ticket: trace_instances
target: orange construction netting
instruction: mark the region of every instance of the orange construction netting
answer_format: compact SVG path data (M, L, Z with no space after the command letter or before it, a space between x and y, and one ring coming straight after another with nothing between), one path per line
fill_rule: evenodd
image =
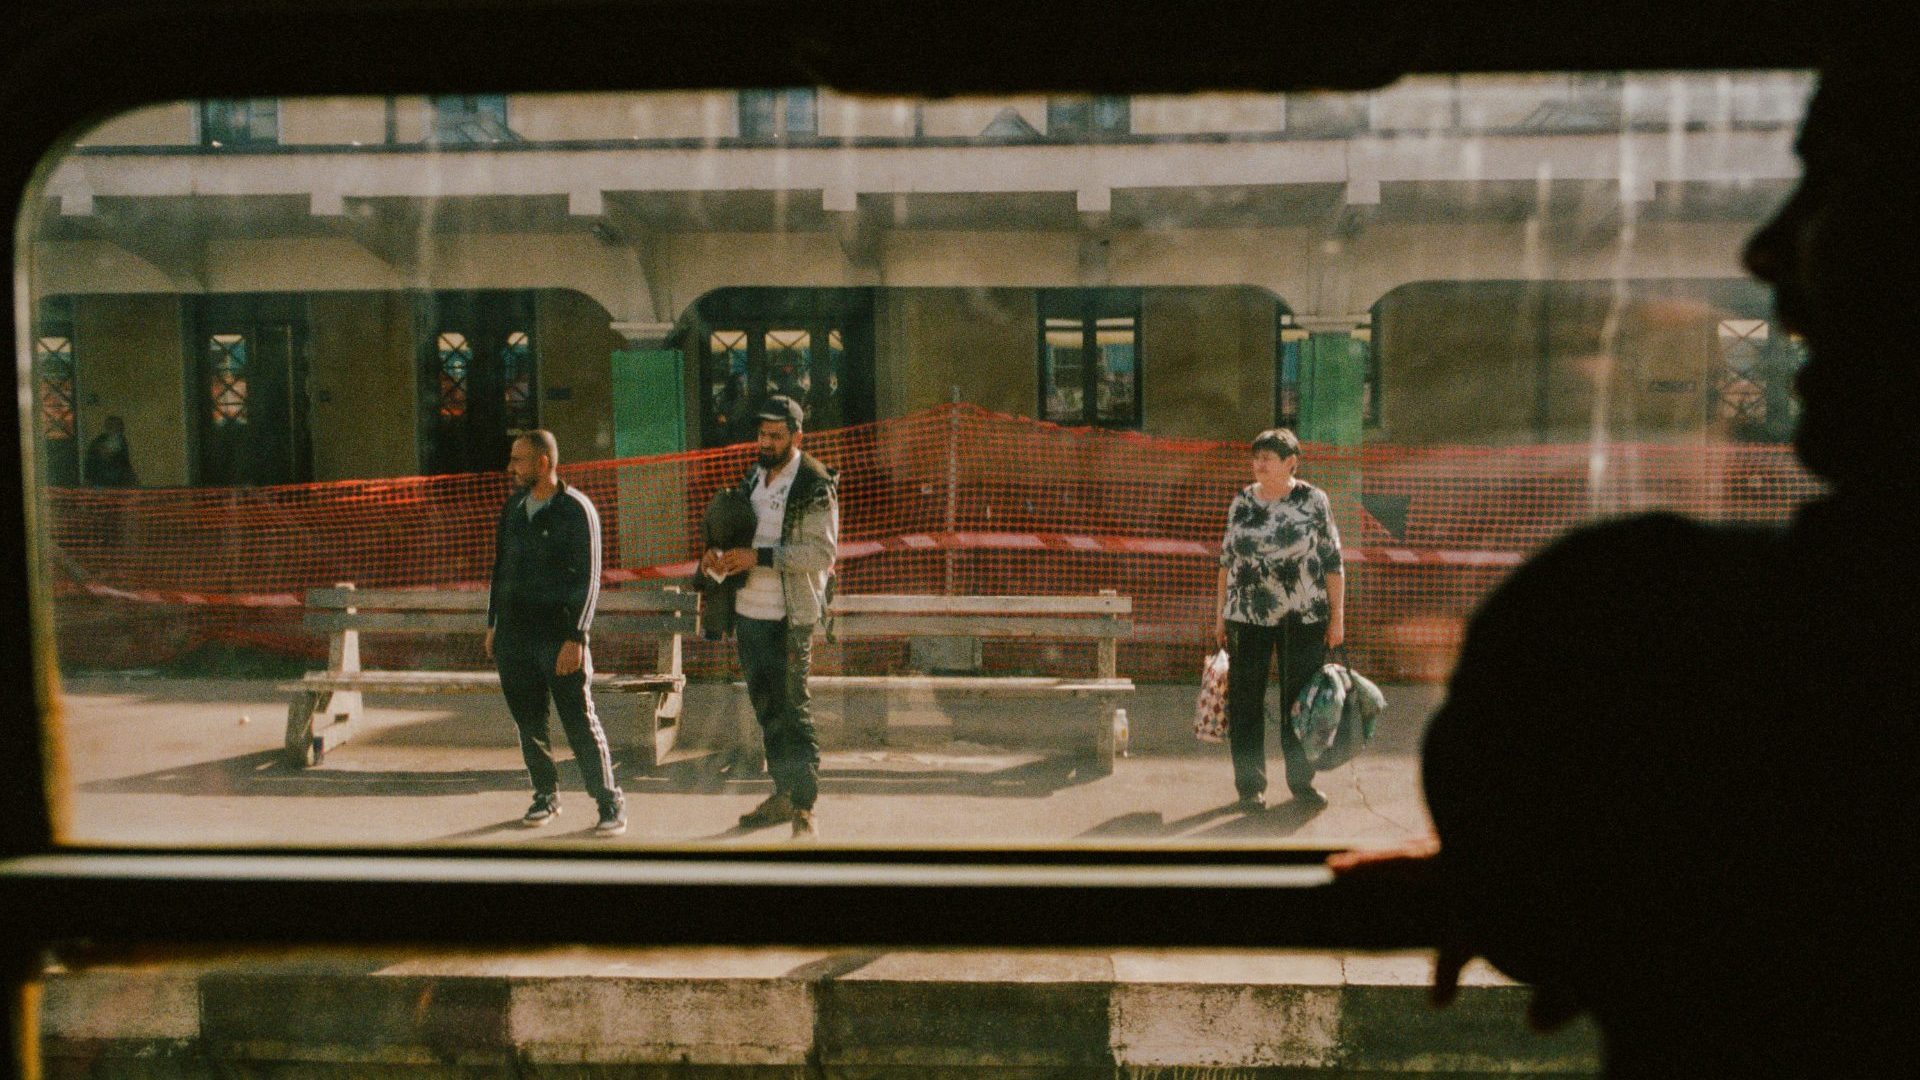
M1248 481L1246 445L1068 428L959 405L806 437L805 448L841 472L842 555L838 587L843 593L1078 594L1111 589L1134 600L1135 637L1120 648L1120 672L1141 679L1195 680L1213 618L1215 560L1229 498ZM344 581L367 587L484 587L492 560L492 531L508 482L501 473L235 489L55 489L46 493L60 658L66 668L177 666L212 645L309 660L324 657L326 642L301 629L302 590ZM1450 668L1464 622L1479 599L1527 554L1573 525L1607 516L1665 508L1710 521L1780 522L1821 488L1784 446L1686 444L1304 448L1302 475L1331 494L1348 558L1350 655L1358 668L1386 680L1439 680ZM691 574L701 514L711 494L744 474L750 446L563 466L562 473L600 508L608 587L630 587ZM368 640L361 647L370 664L485 665L477 638ZM908 662L904 642L821 647L819 670L898 670ZM650 643L596 641L597 667L613 671L650 666ZM730 645L691 641L686 661L695 676L731 670ZM987 643L986 667L1004 671L1026 661L1014 645Z

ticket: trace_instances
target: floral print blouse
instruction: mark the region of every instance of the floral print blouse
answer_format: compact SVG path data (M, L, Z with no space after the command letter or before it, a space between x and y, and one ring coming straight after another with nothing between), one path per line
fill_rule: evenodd
M1292 614L1305 623L1322 623L1331 616L1326 576L1343 570L1339 536L1325 491L1298 480L1290 493L1276 500L1264 501L1257 496L1257 484L1244 488L1231 503L1219 561L1227 573L1225 618L1230 621L1267 626L1277 625Z

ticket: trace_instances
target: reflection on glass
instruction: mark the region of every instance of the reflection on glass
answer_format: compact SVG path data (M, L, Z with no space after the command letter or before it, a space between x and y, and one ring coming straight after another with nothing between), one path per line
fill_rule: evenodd
M595 819L577 770L561 764L562 827L519 831L531 782L484 641L510 450L518 433L544 427L559 442L561 479L595 506L598 568L590 643L598 719L630 802L626 844L785 842L785 831L737 826L774 788L735 642L696 622L690 586L715 495L749 479L768 395L802 405L801 446L838 478L831 632L809 639L824 837L846 843L1388 843L1423 831L1413 748L1475 603L1528 553L1593 516L1662 508L1718 520L1777 521L1817 489L1787 451L1801 350L1738 264L1739 245L1798 177L1791 144L1809 80L1792 71L1418 78L1368 94L874 100L809 89L589 96L487 95L161 104L110 120L71 148L24 211L34 327L22 355L62 668L74 840L171 844L586 842ZM1299 434L1307 480L1327 493L1346 550L1349 653L1392 702L1363 764L1324 778L1331 807L1310 818L1230 815L1231 769L1190 734L1227 502L1250 481L1247 441L1277 423ZM81 444L115 460L111 483L82 476ZM767 542L792 546L784 515Z

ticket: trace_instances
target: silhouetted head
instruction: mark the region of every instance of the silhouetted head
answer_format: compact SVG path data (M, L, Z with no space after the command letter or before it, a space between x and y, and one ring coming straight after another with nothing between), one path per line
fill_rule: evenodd
M1804 406L1796 443L1806 465L1844 490L1867 490L1898 496L1912 488L1905 473L1920 453L1920 355L1920 304L1916 304L1913 282L1920 279L1920 202L1912 194L1920 168L1920 142L1913 135L1920 112L1920 77L1911 56L1898 54L1891 42L1908 38L1895 27L1844 27L1808 111L1798 145L1804 176L1792 197L1750 241L1745 260L1751 272L1774 287L1778 317L1787 328L1806 337L1811 358L1796 383Z

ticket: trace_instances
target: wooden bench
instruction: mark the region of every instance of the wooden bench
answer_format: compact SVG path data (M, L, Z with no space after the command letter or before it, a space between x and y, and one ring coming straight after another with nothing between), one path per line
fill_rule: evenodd
M1117 642L1132 633L1132 599L1105 592L1090 596L965 596L866 594L837 596L829 607L830 631L835 640L915 637L1016 638L1040 642L1094 643L1094 671L1085 675L816 675L809 679L810 690L846 693L849 725L883 734L898 706L953 698L980 697L1029 699L1035 703L1033 718L1040 723L1064 722L1078 734L1084 753L1098 775L1110 774L1125 737L1115 710L1135 690L1132 680L1116 676Z
M479 591L388 589L357 590L350 584L308 592L304 624L309 631L330 634L328 667L278 687L294 694L288 716L285 747L287 760L296 769L319 763L328 751L349 740L363 713L363 694L419 694L500 693L497 671L368 671L361 668L359 642L361 633L460 634L485 635L487 594ZM670 750L678 734L683 695L682 636L695 632L697 596L689 592L657 589L601 591L591 632L597 640L608 634L632 634L660 639L658 672L639 674L594 673L594 691L638 695L638 707L632 726L609 725L610 737L638 753L641 764L651 768Z

